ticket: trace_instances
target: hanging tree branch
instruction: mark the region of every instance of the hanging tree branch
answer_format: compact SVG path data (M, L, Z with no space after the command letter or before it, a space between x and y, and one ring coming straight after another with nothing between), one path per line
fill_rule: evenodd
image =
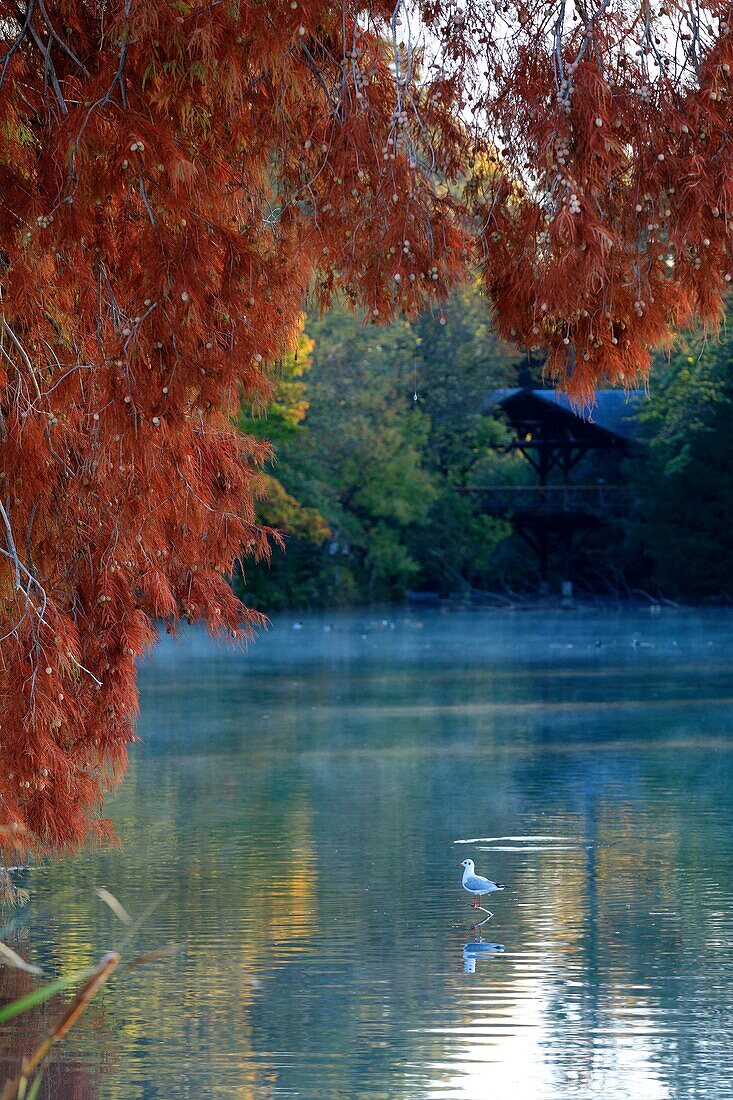
M108 0L104 5L0 0L0 165L2 169L0 363L0 589L0 848L18 828L41 849L68 847L110 830L98 816L104 792L122 774L135 725L137 657L182 616L234 639L250 636L263 618L240 603L225 580L235 558L267 556L271 533L257 525L255 508L269 447L237 434L231 423L239 400L261 410L271 393L272 367L296 339L304 306L346 298L373 324L441 305L477 259L499 335L547 356L547 372L582 403L600 383L627 385L645 377L653 349L691 319L718 325L733 272L733 15L726 4L688 0L632 6L575 0L464 0L352 0L288 3L172 5L165 0Z

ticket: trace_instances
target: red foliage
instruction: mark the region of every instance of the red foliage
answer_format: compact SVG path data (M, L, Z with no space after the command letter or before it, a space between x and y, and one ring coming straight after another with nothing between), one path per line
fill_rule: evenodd
M9 828L43 849L69 846L108 827L96 817L106 786L122 774L136 710L135 661L155 637L155 622L199 621L233 639L248 635L259 620L235 599L225 579L237 555L266 556L268 537L253 515L266 447L234 432L230 421L241 400L262 407L270 391L268 368L291 342L309 293L323 306L338 291L379 323L439 301L477 253L501 335L548 349L548 370L584 401L601 378L626 385L648 369L649 349L694 315L717 323L731 266L733 97L729 93L733 48L724 3L586 6L518 0L415 0L411 27L406 5L378 0L268 0L260 3L152 0L29 0L24 9L0 0L0 271L0 612L2 639L0 674L0 848Z
M88 832L109 833L97 816L105 787L121 775L134 734L136 658L155 640L155 621L204 620L213 632L245 638L261 618L238 603L225 579L237 555L265 556L268 534L254 523L264 445L238 435L230 422L242 399L262 406L270 393L266 367L292 342L310 285L323 302L338 287L384 321L397 309L413 311L440 296L460 268L465 241L450 198L436 196L429 174L413 166L408 143L393 144L398 93L377 5L374 25L354 26L355 3L341 7L319 0L261 4L30 0L27 19L14 4L0 0L0 105L1 421L0 607L2 620L0 822L48 849L77 844Z
M474 80L475 110L497 136L497 148L481 178L472 180L474 211L482 217L483 268L500 335L548 351L547 372L581 402L590 402L599 380L628 387L648 373L651 350L666 342L678 327L696 319L716 327L722 318L724 296L733 271L731 244L733 225L733 37L728 26L733 14L729 3L690 4L669 0L656 7L647 0L639 6L542 3L530 8L521 0L497 4L469 4L462 35L481 39L471 61L484 57L486 81Z

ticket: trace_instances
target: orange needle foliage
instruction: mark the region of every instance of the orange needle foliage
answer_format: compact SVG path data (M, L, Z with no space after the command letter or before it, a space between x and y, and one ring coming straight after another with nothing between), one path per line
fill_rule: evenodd
M41 849L68 847L109 829L98 815L105 790L123 771L136 708L135 661L154 639L156 622L199 621L232 638L247 636L260 620L236 600L225 578L238 555L266 556L269 533L256 525L254 509L266 447L233 431L231 420L241 401L263 408L271 391L268 367L293 343L308 294L324 306L336 292L380 323L439 301L477 256L502 336L549 351L548 370L584 401L601 378L626 385L648 369L649 349L691 316L718 321L730 260L733 101L728 92L733 53L725 4L598 5L491 0L388 2L312 0L107 0L0 0L0 722L0 850L22 836Z
M239 604L225 579L237 555L265 556L268 534L255 524L254 507L265 446L238 434L230 422L242 399L262 407L271 391L265 367L295 338L309 284L325 299L338 287L382 321L396 308L414 312L441 294L460 268L466 243L449 197L437 197L428 174L413 167L405 142L392 153L398 90L383 33L391 9L379 5L361 33L355 25L356 6L310 0L282 3L57 2L29 0L24 9L0 0L0 262L3 266L0 311L0 607L2 614L0 821L42 848L69 846L108 827L97 816L104 789L124 768L136 708L135 661L154 639L156 621L204 620L213 632L246 637L260 617ZM396 282L385 259L391 247L417 277Z
M477 127L496 136L496 152L470 183L474 215L479 214L484 275L500 335L527 347L538 346L547 352L546 371L582 403L590 403L599 380L628 387L648 374L651 350L667 341L675 329L696 319L715 327L723 317L723 297L733 271L733 82L733 10L729 3L643 0L641 5L602 0L597 4L501 0L488 4L468 1L466 14L457 16L474 71L480 59L485 69L462 100L471 103Z

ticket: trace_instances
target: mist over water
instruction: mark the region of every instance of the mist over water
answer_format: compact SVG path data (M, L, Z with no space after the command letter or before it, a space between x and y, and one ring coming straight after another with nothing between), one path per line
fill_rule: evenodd
M733 853L733 616L726 612L448 613L394 610L279 618L246 654L221 647L196 631L162 645L142 671L142 714L128 778L109 808L124 848L36 867L26 876L33 901L18 919L16 948L51 973L84 965L121 940L124 930L93 892L104 885L136 916L165 895L137 937L135 952L182 941L186 953L122 974L58 1051L45 1096L116 1100L182 1097L517 1100L603 1097L660 1100L728 1097L733 1073L733 946L730 872ZM495 915L477 935L458 865L465 858L508 888L486 903ZM0 1030L0 1054L24 1039L24 1024Z

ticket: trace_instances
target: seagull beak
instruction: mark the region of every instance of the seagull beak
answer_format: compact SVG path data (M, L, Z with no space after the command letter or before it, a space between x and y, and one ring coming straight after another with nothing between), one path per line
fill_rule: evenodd
M463 865L463 863L462 862L457 865L458 867L462 867Z

